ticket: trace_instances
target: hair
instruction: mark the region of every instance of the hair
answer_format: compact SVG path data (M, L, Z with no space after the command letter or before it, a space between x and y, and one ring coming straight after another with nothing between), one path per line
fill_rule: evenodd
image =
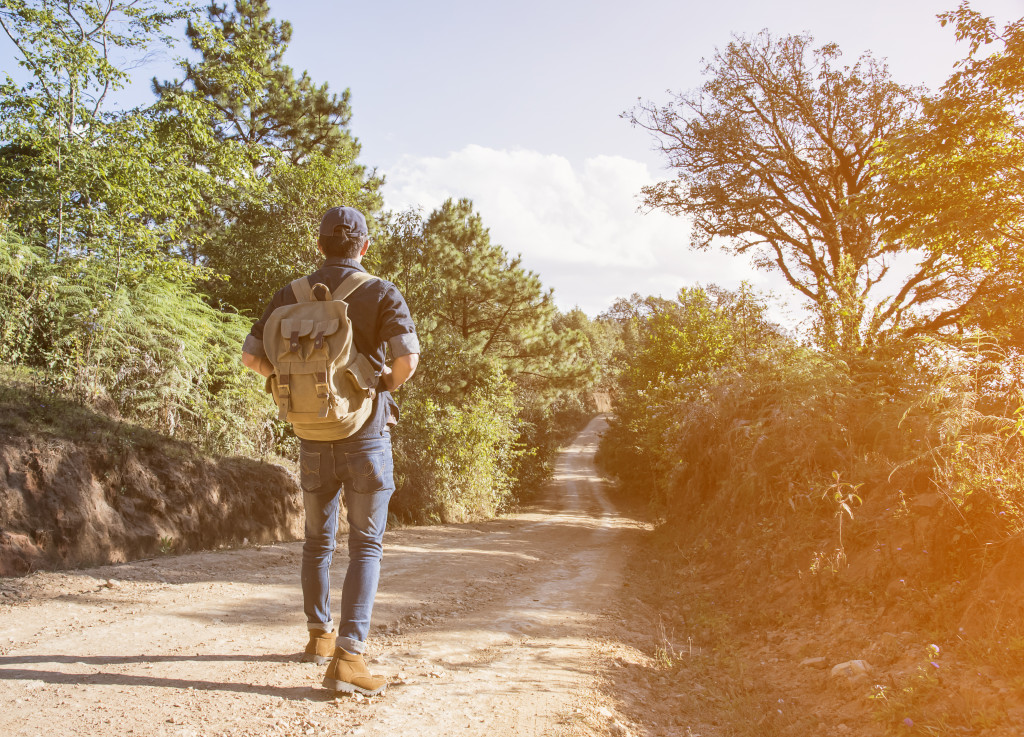
M349 235L342 226L336 226L332 236L320 236L319 241L326 256L353 259L357 259L367 236L363 235Z

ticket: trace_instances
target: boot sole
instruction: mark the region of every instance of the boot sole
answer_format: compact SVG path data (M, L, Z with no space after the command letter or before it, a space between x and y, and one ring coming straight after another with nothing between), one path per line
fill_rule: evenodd
M323 656L307 653L303 653L300 658L300 662L307 663L313 663L320 665L328 664L331 660L333 656Z
M341 693L358 693L364 696L369 697L375 696L384 693L387 687L387 682L375 690L365 689L354 684L339 680L329 678L325 678L322 684L324 688Z

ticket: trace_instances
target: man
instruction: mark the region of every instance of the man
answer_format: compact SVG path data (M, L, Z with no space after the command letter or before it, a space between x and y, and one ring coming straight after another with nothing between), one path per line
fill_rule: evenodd
M304 493L305 531L301 578L309 640L302 657L303 662L329 663L323 686L339 691L375 695L387 688L385 678L368 673L363 657L379 576L389 499L394 491L390 429L400 414L391 393L411 377L418 363L419 343L406 302L394 284L373 278L359 285L346 299L355 349L368 360L378 380L369 417L352 435L321 421L315 428L296 421L292 425L300 441L300 481ZM366 221L358 209L336 206L322 216L317 247L326 258L322 267L308 277L309 287L325 284L332 293L353 274L365 271L360 262L370 246ZM266 378L275 373L264 349L264 328L275 309L300 302L294 283L278 291L242 346L242 363ZM341 614L336 631L331 614L329 572L335 545L339 498L343 494L347 510L349 562L342 591ZM392 367L385 365L386 349L391 349Z

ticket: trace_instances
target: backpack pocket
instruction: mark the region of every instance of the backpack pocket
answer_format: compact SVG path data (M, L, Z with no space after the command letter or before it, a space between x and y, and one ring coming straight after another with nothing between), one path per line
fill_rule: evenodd
M377 376L367 358L361 354L357 354L355 359L347 366L345 370L347 374L356 387L367 396L372 396L377 383Z

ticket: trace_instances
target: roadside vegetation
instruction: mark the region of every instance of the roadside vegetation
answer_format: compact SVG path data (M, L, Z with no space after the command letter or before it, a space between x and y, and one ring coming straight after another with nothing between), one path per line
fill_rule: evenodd
M488 516L512 506L546 476L558 439L592 414L591 388L599 377L593 322L580 312L561 314L537 277L491 239L470 200L450 201L428 216L383 211L378 174L360 160L360 146L352 131L349 91L336 92L284 64L291 26L270 16L266 0L212 3L200 12L172 0L103 3L77 2L62 4L0 1L0 23L16 47L18 68L4 75L0 96L0 361L34 392L47 392L198 446L208 454L292 458L298 445L288 426L277 421L259 379L239 366L240 342L277 288L320 265L314 239L321 212L340 203L361 208L371 223L370 271L396 282L409 299L423 347L421 375L398 396L405 415L395 434L399 491L393 511L404 520L458 521ZM191 47L172 80L152 80L153 102L129 110L111 107L112 94L126 85L133 62L167 45L184 24Z
M635 124L651 131L677 177L645 189L645 204L693 219L693 248L724 247L778 273L810 306L811 323L797 336L772 323L769 299L749 289L686 288L674 300L633 295L602 316L619 327L615 413L598 455L625 495L647 504L661 521L659 562L636 574L659 581L660 663L682 680L705 677L707 662L688 658L680 641L711 648L721 668L782 653L789 662L762 685L721 699L758 702L757 708L714 711L738 734L803 734L819 725L805 712L764 708L798 689L798 664L807 655L874 663L870 676L851 680L855 697L891 734L1012 734L1020 705L1012 696L1024 682L1024 586L1019 574L1024 538L1024 368L1020 330L1024 151L1024 19L1000 28L965 4L942 17L969 52L937 94L901 85L870 54L845 65L835 45L816 46L808 36L736 37L706 64L704 86L663 103L642 103L630 113ZM716 627L706 626L695 591L719 601Z

